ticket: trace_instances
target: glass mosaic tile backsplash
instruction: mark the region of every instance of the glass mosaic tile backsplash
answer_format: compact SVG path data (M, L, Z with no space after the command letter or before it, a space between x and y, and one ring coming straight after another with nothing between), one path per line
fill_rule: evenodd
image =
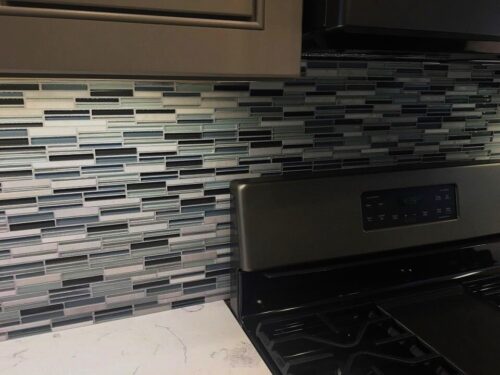
M500 61L467 61L432 58L412 59L383 58L379 60L341 56L337 59L304 62L302 79L279 82L165 82L74 80L1 79L0 87L0 340L227 298L229 289L229 182L234 179L262 175L332 170L341 168L450 160L497 158L500 152Z

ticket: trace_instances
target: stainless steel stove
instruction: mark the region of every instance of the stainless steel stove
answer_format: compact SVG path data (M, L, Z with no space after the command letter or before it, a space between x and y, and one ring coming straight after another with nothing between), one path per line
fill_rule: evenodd
M232 185L234 224L233 232L235 272L233 276L231 306L239 321L273 373L285 375L500 375L500 172L500 163L422 166L420 167L340 171L336 174L289 178L274 177L237 181Z

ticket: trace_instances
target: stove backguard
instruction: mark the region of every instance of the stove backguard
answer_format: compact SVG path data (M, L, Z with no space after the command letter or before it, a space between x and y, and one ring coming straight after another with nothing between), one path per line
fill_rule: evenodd
M406 170L385 169L363 173L353 170L330 176L295 178L266 178L238 181L232 184L237 232L239 268L244 271L256 271L380 252L406 248L468 239L500 233L500 163ZM394 190L399 191L412 190L420 193L407 196L407 206L412 204L411 199L423 198L425 202L416 202L417 208L413 211L400 201L396 210L383 211L375 219L385 224L378 228L367 228L363 216L363 206L367 193ZM392 224L393 214L404 214L405 209L419 218L415 223L408 222L403 225L396 225L399 218ZM437 200L446 197L434 190L450 186L453 204L440 206ZM450 209L449 215L441 220L434 220L443 216L437 211ZM421 219L425 210L436 219L430 220ZM393 203L386 197L377 203Z

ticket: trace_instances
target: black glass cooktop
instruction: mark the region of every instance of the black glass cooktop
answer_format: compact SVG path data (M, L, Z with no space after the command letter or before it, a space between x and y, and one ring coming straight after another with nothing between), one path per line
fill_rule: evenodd
M462 371L402 325L381 308L372 304L342 310L324 311L300 315L287 315L277 319L261 320L256 329L256 336L282 375L321 375L325 374L344 375L464 375Z
M494 276L486 277L481 279L465 283L465 285L473 295L475 295L485 300L497 308L500 308L500 276L496 275Z

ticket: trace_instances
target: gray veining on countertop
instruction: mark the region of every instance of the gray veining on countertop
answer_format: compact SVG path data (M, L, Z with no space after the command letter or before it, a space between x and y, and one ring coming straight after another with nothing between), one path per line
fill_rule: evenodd
M195 306L133 318L109 322L85 327L21 338L0 343L0 375L123 375L201 374L212 375L262 375L270 373L260 357L240 327L224 302L219 301L199 306Z

